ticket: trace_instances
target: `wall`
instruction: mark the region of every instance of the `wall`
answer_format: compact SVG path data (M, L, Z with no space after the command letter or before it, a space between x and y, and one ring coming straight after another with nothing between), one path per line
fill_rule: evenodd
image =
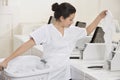
M100 0L100 10L106 9L111 11L115 19L119 21L120 24L120 8L119 10L120 6L120 0L108 0L110 1L106 0Z
M11 14L1 14L0 12L0 55L4 56L7 56L11 51L12 53L12 27L11 22L12 24L12 18ZM0 57L1 57L2 56L0 56Z
M51 10L51 5L56 2L60 3L63 2L68 2L75 6L77 10L76 16L74 22L74 24L77 20L87 22L87 25L91 23L101 10L107 9L111 10L113 14L115 17L115 19L119 20L119 24L120 22L120 18L119 13L120 15L120 9L118 9L120 6L120 0L87 0L8 0L8 4L6 7L4 4L4 6L0 4L0 15L2 14L7 15L7 17L3 19L9 20L7 22L3 20L1 22L0 20L0 24L3 23L1 24L6 25L6 26L7 27L3 27L0 25L0 31L1 29L0 36L1 34L2 38L0 38L0 57L4 57L11 53L12 51L12 47L13 35L16 34L20 34L20 25L24 23L47 23L50 15L53 15L53 12ZM9 22L9 26L7 26L7 25ZM5 33L6 29L8 31ZM6 38L5 36L10 36ZM5 48L2 46L3 44L5 47Z
M93 21L96 16L103 10L110 10L112 13L114 17L114 19L118 20L119 25L120 23L120 8L119 10L120 4L120 0L79 0L78 4L77 2L78 6L77 5L78 9L79 10L77 10L79 14L78 15L79 19L78 17L77 20L84 21L86 21L88 25L89 23L90 25L91 21Z

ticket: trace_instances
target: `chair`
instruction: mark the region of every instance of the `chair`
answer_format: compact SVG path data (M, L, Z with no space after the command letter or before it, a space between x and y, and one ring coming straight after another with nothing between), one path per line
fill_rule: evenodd
M50 16L48 22L48 24L53 23L55 20L56 19L52 16Z
M75 24L76 27L85 28L86 27L86 23L84 22L77 21Z
M105 42L104 39L104 32L102 28L100 27L96 27L95 31L91 40L90 43L104 43Z

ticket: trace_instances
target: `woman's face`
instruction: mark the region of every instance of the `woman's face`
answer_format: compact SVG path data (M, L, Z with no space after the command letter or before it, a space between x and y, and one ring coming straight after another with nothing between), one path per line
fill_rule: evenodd
M70 27L73 22L74 16L75 18L75 13L72 14L68 17L64 19L64 18L61 19L63 26L67 28L68 27Z

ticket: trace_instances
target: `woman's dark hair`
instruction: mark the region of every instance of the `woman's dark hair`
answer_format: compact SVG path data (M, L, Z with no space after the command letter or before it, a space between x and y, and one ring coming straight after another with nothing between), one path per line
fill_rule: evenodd
M65 3L61 3L60 6L58 3L54 3L52 6L52 10L54 11L54 16L56 20L60 20L59 19L62 15L64 18L64 19L68 17L72 14L76 12L76 11L75 7L70 4L71 3L63 2Z

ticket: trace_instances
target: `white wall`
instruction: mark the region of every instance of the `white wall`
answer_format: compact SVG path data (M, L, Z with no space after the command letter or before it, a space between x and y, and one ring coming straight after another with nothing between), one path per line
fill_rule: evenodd
M115 19L118 19L120 23L120 8L119 10L120 6L120 0L101 0L100 10L106 9L111 11Z
M97 15L99 11L99 0L79 0L79 2L77 2L78 6L77 5L78 9L77 10L78 14L76 15L78 15L77 20L84 21L88 23L86 24L90 24L94 19Z
M92 19L93 21L95 17L103 10L110 10L112 13L115 19L118 20L118 21L120 25L120 8L119 10L120 6L120 0L78 0L80 1L76 4L78 4L77 8L78 8L77 12L80 13L78 15L79 19L78 17L77 20L84 21L86 21L88 24L91 23Z
M11 22L12 24L12 19L11 14L1 14L0 12L0 55L4 56L7 56L11 51L12 53L12 27ZM2 56L0 56L0 57L1 57Z
M68 2L75 6L77 10L77 11L74 23L77 21L75 20L84 21L88 23L86 24L90 24L98 14L101 11L107 9L111 10L111 11L117 20L119 20L119 24L120 22L120 16L119 18L120 10L118 8L120 7L119 2L120 4L120 0L108 0L110 1L106 0L29 0L29 3L28 0L9 0L9 5L8 3L9 7L8 5L9 9L9 13L10 11L14 16L14 28L16 28L17 27L19 23L28 23L30 22L35 23L39 23L39 22L43 23L47 23L48 19L50 15L53 15L53 13L51 9L51 5L56 2L60 3L63 2ZM13 31L16 33L19 31Z
M13 37L12 38L13 34L19 34L20 32L20 25L24 23L47 23L50 15L53 15L53 13L51 9L51 5L56 2L60 3L63 2L68 2L75 6L77 10L75 19L74 24L77 20L87 22L87 24L90 24L98 14L101 11L105 9L109 9L112 12L115 19L119 20L119 24L120 22L120 15L119 17L120 11L120 0L8 0L8 6L4 6L0 4L0 14L2 14L11 15L5 18L11 20L7 22L4 22L0 21L0 24L7 25L10 21L10 26L6 27L8 26L4 27L0 26L0 30L1 30L0 34L2 37L2 39L0 39L0 57L4 55L1 53L7 54L3 56L5 56L11 53L12 49L11 45ZM11 34L11 36L7 38L10 38L8 39L5 37L2 36L9 36ZM6 43L5 48L1 45L5 43ZM7 34L5 34L6 28L8 29L7 32ZM12 29L8 28L11 27ZM9 32L10 34L8 34Z
M63 2L68 2L72 4L76 7L77 10L79 10L79 4L76 4L80 2L80 0L45 0L47 1L43 0L29 0L29 3L28 0L9 0L9 6L10 10L14 16L14 32L15 34L19 32L20 31L15 31L18 29L16 28L19 24L20 23L47 23L48 21L49 16L52 15L53 15L53 13L51 9L51 5L56 2L60 3ZM77 14L75 19L75 21L78 16Z

